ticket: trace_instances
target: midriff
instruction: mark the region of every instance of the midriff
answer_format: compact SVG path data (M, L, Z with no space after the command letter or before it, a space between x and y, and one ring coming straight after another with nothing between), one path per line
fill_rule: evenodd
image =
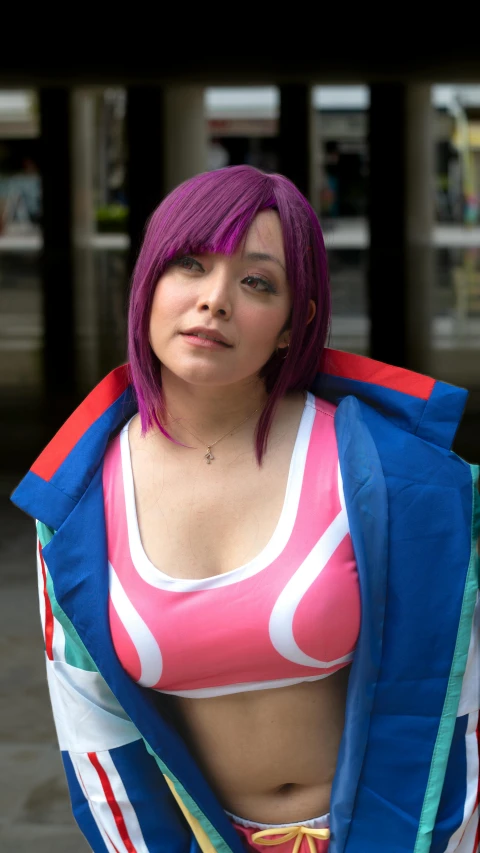
M343 727L346 696L350 667L348 666L324 679L287 687L254 691L206 699L191 699L167 697L182 732L224 808L241 817L263 823L288 823L317 817L329 812L331 789Z

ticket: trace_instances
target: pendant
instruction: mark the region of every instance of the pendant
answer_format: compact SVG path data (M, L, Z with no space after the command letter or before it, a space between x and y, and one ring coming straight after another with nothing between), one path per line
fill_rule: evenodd
M204 460L205 459L207 464L211 464L211 463L215 458L211 451L211 447L209 445L207 448L207 452L204 456Z

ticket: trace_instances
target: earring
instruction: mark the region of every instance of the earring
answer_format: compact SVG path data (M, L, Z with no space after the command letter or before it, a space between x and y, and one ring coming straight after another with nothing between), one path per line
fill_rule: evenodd
M285 360L288 355L289 345L284 346L286 347L280 347L276 349L277 356L283 360ZM282 349L283 350L285 351L283 356L280 355Z

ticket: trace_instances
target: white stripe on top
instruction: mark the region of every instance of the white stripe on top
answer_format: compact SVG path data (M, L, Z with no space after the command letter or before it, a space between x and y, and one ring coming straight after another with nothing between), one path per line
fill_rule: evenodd
M328 668L352 660L352 653L328 662L318 660L304 653L296 643L293 633L293 623L296 610L311 585L318 577L338 547L349 531L348 521L344 501L341 510L304 560L288 581L279 595L271 613L269 631L272 645L282 656L291 662L305 666L319 668ZM343 489L338 465L339 493L343 496Z
M160 680L163 668L163 663L161 651L155 637L139 614L126 594L116 573L111 563L109 561L110 591L111 600L119 618L135 646L141 664L141 674L138 680L142 685L152 687Z

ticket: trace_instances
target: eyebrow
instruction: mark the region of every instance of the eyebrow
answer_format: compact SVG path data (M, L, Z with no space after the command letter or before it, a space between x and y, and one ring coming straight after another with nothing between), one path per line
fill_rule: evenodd
M268 261L272 261L278 264L284 272L286 272L285 268L278 258L272 255L267 253L257 252L251 252L244 255L247 260Z

